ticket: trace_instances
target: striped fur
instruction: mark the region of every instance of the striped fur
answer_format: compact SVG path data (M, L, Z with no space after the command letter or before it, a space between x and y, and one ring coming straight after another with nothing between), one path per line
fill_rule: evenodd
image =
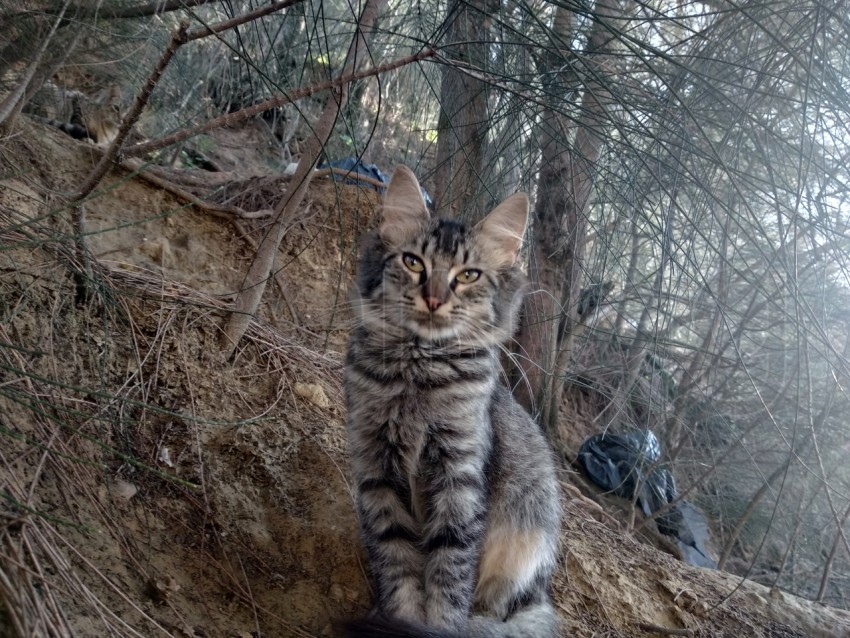
M57 128L78 140L90 139L95 145L104 146L112 142L117 136L122 116L121 109L122 94L118 85L113 85L98 92L95 96L90 97L80 92L61 89L53 86L53 91L58 95L53 108L57 117L52 118L44 117L34 113L33 118L46 124Z
M428 216L415 176L405 167L398 168L387 191L380 230L366 240L358 269L360 322L351 335L345 374L349 440L360 522L377 594L376 616L348 625L349 636L489 636L540 637L557 635L557 621L548 596L549 579L555 565L560 512L553 458L540 430L499 381L498 347L512 335L524 279L516 263L529 207L524 194L509 198L474 228Z

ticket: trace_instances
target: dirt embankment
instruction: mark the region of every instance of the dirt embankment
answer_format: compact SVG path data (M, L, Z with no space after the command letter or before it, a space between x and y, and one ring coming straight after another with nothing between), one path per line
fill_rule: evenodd
M265 219L234 221L200 210L145 180L116 171L107 178L105 192L87 205L89 248L100 264L94 274L95 298L83 306L75 302L71 215L60 203L91 167L93 150L50 130L26 126L19 136L0 142L0 395L0 486L3 496L0 524L0 623L9 635L260 637L332 635L332 621L366 612L371 600L349 489L340 382L341 356L349 314L346 298L358 236L373 216L378 201L374 192L324 181L313 184L302 216L292 225L279 255L280 275L234 361L223 361L218 347L225 308L240 285ZM562 471L566 517L563 529L563 560L553 592L567 636L643 636L654 630L698 636L850 636L850 616L715 572L690 567L633 539L572 487L574 476L567 467Z

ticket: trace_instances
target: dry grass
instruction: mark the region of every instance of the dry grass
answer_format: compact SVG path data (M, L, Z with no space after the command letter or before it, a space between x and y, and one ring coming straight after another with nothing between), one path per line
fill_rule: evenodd
M49 231L31 226L25 231L4 232L1 239L11 266L0 275L7 320L0 325L0 399L4 414L0 439L0 488L5 502L0 519L0 605L12 636L75 636L66 608L72 600L76 616L81 614L104 635L142 636L137 627L145 626L158 635L180 635L184 628L166 627L156 620L122 582L91 561L79 547L81 536L105 535L118 541L121 553L113 559L124 562L159 592L158 604L169 605L168 582L161 581L116 515L114 498L104 497L103 486L120 501L121 477L134 467L138 483L146 473L176 484L203 510L207 487L202 479L191 487L156 459L137 457L130 442L153 435L142 432L148 415L168 413L154 392L174 370L164 364L176 332L183 334L203 324L207 330L221 322L226 302L147 272L95 264L97 298L86 307L76 307L66 269L76 269L72 256L60 248L51 250L47 236L42 248L32 248L33 238ZM300 370L299 379L322 383L339 405L339 361L314 352L253 320L232 365L277 380L275 394L260 411L250 411L250 421L266 418L292 390L286 370ZM214 546L206 553L242 604L264 613L253 600L248 577ZM136 617L132 623L114 611L119 608L134 610ZM203 421L199 414L179 414L185 422ZM228 366L209 352L208 365ZM292 626L293 635L309 635ZM195 463L204 463L199 450Z

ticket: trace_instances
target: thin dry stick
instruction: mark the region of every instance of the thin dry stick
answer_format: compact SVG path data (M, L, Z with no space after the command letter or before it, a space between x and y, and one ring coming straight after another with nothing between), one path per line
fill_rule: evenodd
M163 72L179 48L186 43L219 33L301 2L303 0L282 0L236 18L209 26L188 31L189 25L185 19L174 32L170 41L158 63L137 96L132 107L122 119L118 134L89 176L76 199L82 199L91 193L103 177L116 158L130 130L139 118Z
M187 42L188 22L183 21L173 33L171 39L158 63L137 96L132 107L123 118L117 135L92 171L75 199L79 201L88 196L96 187L113 163L127 135L140 116L162 74L178 49Z
M130 159L121 163L122 167L161 189L169 192L179 199L217 217L230 220L239 219L256 219L273 216L273 212L269 209L254 211L246 211L238 207L217 205L203 200L164 177L153 173L138 160Z
M7 120L9 126L13 126L17 117L19 117L23 109L31 100L38 90L42 88L47 80L53 77L65 64L69 56L76 48L78 42L85 30L79 29L73 35L69 42L63 46L63 53L50 65L38 72L31 80L28 85L24 96L20 99Z
M14 112L17 104L24 96L28 86L36 72L41 60L62 20L71 0L66 0L53 25L30 63L24 72L15 89L0 104L0 125Z
M289 299L287 294L285 282L283 279L281 271L279 270L274 273L275 280L282 299L285 304L294 324L298 326L302 325L300 319ZM250 235L241 222L233 219L233 223L239 232L244 241L253 248L256 254L259 250L259 245Z
M227 206L210 203L189 192L167 178L152 171L150 167L145 167L140 160L130 159L121 162L122 167L161 189L169 192L179 199L216 217L233 221L240 219L259 219L273 216L274 212L270 209L264 209L253 211L247 211L235 206ZM312 177L324 177L333 174L340 175L348 179L366 183L379 188L385 188L386 184L376 179L360 174L355 171L330 167L314 170ZM255 242L252 247L256 250L258 247ZM93 147L92 151L98 151Z
M320 154L332 131L340 110L347 101L349 82L340 84L338 89L331 97L314 129L314 135L309 138L304 153L301 157L287 192L275 208L275 219L265 236L246 276L224 331L224 349L231 356L257 310L288 222L301 204ZM384 4L384 0L367 0L358 22L358 29L350 46L341 78L353 76L365 48L365 35L371 31L378 14L379 6Z
M831 549L825 563L817 595L815 601L819 603L823 603L826 592L829 582L833 564L841 541L843 540L845 549L847 549L848 555L850 555L850 547L848 547L846 538L842 532L844 526L850 516L850 506L849 504L840 521L837 521L837 529Z
M638 628L645 632L679 636L693 636L694 634L693 629L688 629L668 628L646 623L638 623Z
M32 567L31 572L40 586L41 594L44 598L44 602L49 609L49 613L55 620L55 626L51 622L52 635L63 638L70 638L74 635L62 606L57 599L57 593L58 589L48 576L49 572L42 563L36 551L36 546L44 554L49 554L48 548L42 536L35 525L30 525L21 536L22 548L26 547L29 563Z
M76 301L81 304L88 301L91 292L89 286L92 279L91 257L85 237L87 228L85 202L79 202L76 206L73 222L75 249L75 255L80 267L73 274L76 291Z
M62 26L79 23L78 21L95 17L101 20L147 17L222 1L220 0L154 0L146 4L130 7L119 7L115 8L101 7L99 2L95 7L88 4L75 4L71 9L77 19L73 23L69 20L63 22ZM22 11L9 15L10 20L31 12L29 11ZM54 9L43 7L39 11L48 14L57 14Z
M314 177L324 177L332 174L339 175L347 179L372 185L379 189L384 189L388 185L378 180L361 174L354 170L331 167L317 169L313 174Z
M216 34L243 24L302 2L304 0L280 0L282 1L273 2L269 5L226 21L223 21L214 25L200 27L188 33L188 40L189 42Z
M222 1L220 0L155 0L144 5L132 7L109 9L103 10L97 14L100 19L115 19L147 17L203 5Z
M204 132L221 127L232 126L248 119L264 111L291 103L319 92L344 86L368 77L375 76L434 56L436 51L429 48L410 56L375 67L295 90L285 95L278 95L265 101L229 114L223 115L196 127L180 130L169 136L134 145L125 150L124 155L128 157L137 156L166 147Z

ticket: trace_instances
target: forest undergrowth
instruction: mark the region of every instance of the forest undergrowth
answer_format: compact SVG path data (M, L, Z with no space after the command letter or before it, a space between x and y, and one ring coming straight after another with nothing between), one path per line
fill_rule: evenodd
M175 0L14 0L0 11L0 635L330 635L335 620L365 612L371 599L351 508L338 374L352 315L351 282L360 236L374 225L384 175L400 162L415 168L438 214L472 222L512 191L528 191L533 205L523 258L531 283L518 332L505 358L507 383L543 428L563 462L564 558L555 593L565 628L577 635L632 635L663 630L709 636L848 635L850 483L847 422L850 220L847 165L850 80L846 15L836 3L575 2L346 2ZM665 503L647 516L637 499L612 497L586 478L576 460L583 441L602 433L658 438L660 457L639 467L642 476L669 476ZM684 499L707 518L709 572L684 565L682 549L658 531Z

